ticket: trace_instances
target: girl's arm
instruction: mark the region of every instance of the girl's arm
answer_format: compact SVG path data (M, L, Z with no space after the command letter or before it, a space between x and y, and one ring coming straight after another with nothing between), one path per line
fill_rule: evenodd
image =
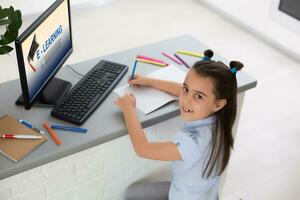
M175 82L162 80L150 78L140 75L135 75L133 80L130 80L130 78L128 78L128 83L133 85L136 86L145 86L152 87L158 89L178 97L182 88L182 84Z
M118 99L115 103L123 112L123 114L125 121L126 126L135 151L138 156L150 159L159 160L181 160L181 157L175 144L170 142L148 142L139 120L136 113L135 108L135 100L133 95L126 95ZM134 100L134 106L131 105Z

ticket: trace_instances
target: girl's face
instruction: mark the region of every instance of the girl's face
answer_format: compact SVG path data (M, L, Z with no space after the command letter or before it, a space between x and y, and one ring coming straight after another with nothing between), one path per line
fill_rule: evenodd
M219 99L218 101L213 93L214 86L214 82L211 78L198 75L194 69L192 69L187 73L179 98L179 104L181 116L184 120L190 121L202 119L206 118L217 111L224 107L226 103L226 99Z

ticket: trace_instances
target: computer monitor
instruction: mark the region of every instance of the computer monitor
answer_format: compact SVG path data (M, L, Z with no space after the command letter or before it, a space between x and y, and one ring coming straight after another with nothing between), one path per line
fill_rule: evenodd
M17 56L22 93L21 97L16 102L16 104L25 106L25 109L29 109L34 105L53 106L59 101L61 97L65 95L71 87L71 83L54 77L66 60L69 57L73 50L71 30L70 7L69 0L57 0L28 27L15 41L16 53Z

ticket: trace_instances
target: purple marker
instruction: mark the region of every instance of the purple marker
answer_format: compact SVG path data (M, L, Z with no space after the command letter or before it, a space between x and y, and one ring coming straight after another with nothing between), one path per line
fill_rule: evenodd
M183 64L188 68L190 68L188 64L175 53L174 56Z

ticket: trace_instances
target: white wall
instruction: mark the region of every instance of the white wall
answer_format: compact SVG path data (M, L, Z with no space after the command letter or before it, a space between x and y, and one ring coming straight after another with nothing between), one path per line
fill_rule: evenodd
M47 9L56 0L30 0L30 7L28 1L20 0L0 0L0 4L3 8L7 7L12 6L16 9L21 10L22 12L23 17L27 17L31 15L34 15L38 13L41 13ZM102 5L110 2L114 0L70 0L70 1L72 8L80 9L87 6L96 5Z
M241 26L247 30L253 33L271 45L281 50L285 53L289 55L298 60L300 60L300 34L295 31L288 26L278 22L271 14L271 9L275 0L197 0L202 3L211 9L229 19L233 22ZM300 20L298 24L300 30Z

